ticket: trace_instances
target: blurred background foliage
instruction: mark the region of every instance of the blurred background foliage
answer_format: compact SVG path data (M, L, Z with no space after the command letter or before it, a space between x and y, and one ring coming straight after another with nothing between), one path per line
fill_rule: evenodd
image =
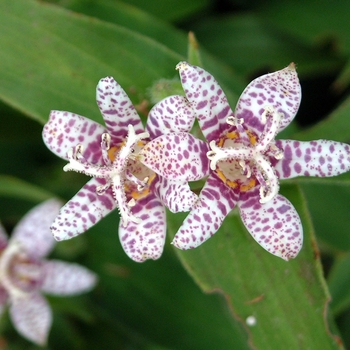
M123 0L55 0L45 1L23 0L0 0L0 218L9 233L25 212L38 203L55 195L68 201L87 180L86 176L61 171L65 163L47 150L42 141L41 132L51 109L72 111L103 123L95 101L95 87L100 78L111 74L122 85L144 118L152 105L151 87L161 79L176 79L175 64L188 58L188 31L195 33L199 47L192 47L203 66L218 79L233 106L246 85L257 76L283 68L292 61L296 63L303 90L302 104L295 121L279 136L298 140L329 139L350 143L350 101L349 92L350 70L350 0L272 0L268 2L256 0ZM127 258L120 246L117 233L118 213L113 213L79 238L57 244L53 257L82 263L100 275L100 282L96 289L87 295L71 298L49 298L54 311L54 323L49 337L48 349L242 349L329 349L350 348L350 174L345 174L336 178L324 179L303 178L284 182L281 190L292 202L300 214L305 232L303 252L292 262L284 262L262 250L247 233L234 211L216 235L196 250L185 252L176 251L169 243L185 215L168 215L169 232L164 254L159 260L138 264ZM16 334L6 314L0 321L0 348L9 349L37 348ZM251 327L246 321L252 315L257 323Z

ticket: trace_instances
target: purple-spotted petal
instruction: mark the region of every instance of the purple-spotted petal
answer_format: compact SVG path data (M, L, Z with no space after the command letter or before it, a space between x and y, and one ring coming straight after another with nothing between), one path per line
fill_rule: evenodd
M303 234L301 222L298 214L292 204L284 197L280 195L276 195L273 199L264 204L259 203L260 196L257 189L241 195L239 206L241 217L247 229L255 240L265 249L272 254L287 260L295 258L301 249L303 240Z
M251 82L242 93L237 104L235 112L235 118L244 118L244 125L259 135L263 130L265 125L261 122L261 117L266 107L272 107L278 112L283 114L283 118L280 125L280 131L289 125L297 113L301 99L301 88L295 68L295 66L292 62L289 66L279 71L261 76Z
M129 222L125 228L120 222L119 229L119 235L120 241L125 252L131 259L137 262L142 262L148 259L157 260L162 254L165 240L166 230L166 225L165 210L161 202L152 194L138 201L134 207L132 207L132 213L141 219L140 223Z
M326 177L335 176L350 170L350 146L346 144L338 142L325 140L320 140L308 142L295 141L291 140L279 140L275 143L279 148L284 150L284 157L274 165L280 179L292 178L298 176L307 176Z
M96 187L104 184L105 179L100 179L92 178L60 211L58 216L51 226L51 230L54 237L58 241L72 238L86 231L115 208L116 208L116 203L113 197L112 189L108 189L103 195L96 195Z
M238 194L228 187L220 180L213 176L208 178L208 179L200 194L198 201L177 232L172 243L176 247L185 250L195 248L202 244L217 232L226 216L234 207L238 199Z
M208 141L216 140L228 127L226 119L233 114L226 97L220 86L213 76L204 70L196 66L192 66L186 62L180 62L176 67L179 71L182 85L184 89L187 98L192 105L194 111L198 119L203 133Z
M1 254L2 250L6 248L8 242L8 238L7 234L5 230L1 224L0 222L0 252Z
M14 229L11 239L21 242L21 245L30 256L41 258L49 254L53 248L56 242L54 240L50 231L50 226L52 222L58 214L62 204L58 199L51 199L35 207L25 215Z
M159 136L173 132L189 132L193 125L195 118L195 114L190 104L186 98L182 96L171 96L162 100L153 107L149 113L147 121L146 130L150 134L150 138L153 139Z
M161 136L151 141L145 145L139 154L139 160L148 167L163 177L180 181L193 181L198 180L208 175L209 171L209 161L206 155L209 149L208 144L196 138L192 135L188 133L173 133Z
M67 153L70 149L75 148L78 144L82 144L84 148L84 156L87 161L98 164L102 161L101 146L101 135L106 132L106 129L99 124L91 120L73 113L60 111L51 111L49 119L45 125L43 131L43 140L47 147L54 153L63 159L68 160Z
M49 261L42 261L41 269L44 277L40 288L43 292L54 295L62 296L79 294L91 290L96 285L97 279L96 275L86 268L77 264L68 263L61 261L51 260Z
M187 182L184 183L176 180L170 180L163 177L159 177L159 181L156 185L158 189L159 197L169 210L174 213L190 211L198 200L198 196L193 192L191 190Z
M113 143L119 145L124 141L128 133L128 126L129 124L133 125L136 133L141 133L145 130L142 125L141 120L128 96L119 84L111 77L107 77L100 80L97 86L96 93L96 100L105 122L109 133L111 136Z
M46 344L49 331L52 321L52 313L47 301L39 294L34 293L25 296L11 299L10 314L13 324L17 330L21 335L29 340L42 346Z

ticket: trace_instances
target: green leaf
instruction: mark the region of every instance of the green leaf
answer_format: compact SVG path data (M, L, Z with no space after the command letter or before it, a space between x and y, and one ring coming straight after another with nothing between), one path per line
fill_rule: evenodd
M55 195L44 189L40 188L40 187L14 177L13 176L3 175L0 174L0 197L9 197L32 201L33 202L40 202L54 197Z
M301 0L293 1L284 1L274 0L268 2L268 6L265 5L261 13L268 22L278 26L279 30L282 30L296 37L300 37L307 42L332 49L333 51L338 50L350 53L350 24L349 19L350 3L346 1L344 2L339 2L331 0L313 0L305 1Z
M43 123L47 120L50 109L60 109L73 111L99 121L102 121L95 103L95 88L100 78L109 75L114 75L129 94L137 101L143 100L142 91L155 80L161 77L171 77L175 75L175 65L182 57L165 47L142 35L121 27L82 16L77 16L56 6L47 5L34 1L20 0L15 2L0 3L0 45L2 49L0 55L1 62L0 71L0 97L6 102Z
M141 0L122 0L126 3L131 4L137 7L141 8L157 17L161 18L165 20L170 21L182 20L187 17L196 12L207 8L210 3L210 0L193 0L189 1L185 0L169 0L165 2L160 2L157 0L149 0L145 1Z
M188 55L188 46L190 45L189 34L177 29L165 21L163 17L157 17L141 9L119 1L106 0L87 2L84 0L69 0L64 2L60 1L59 4L68 9L124 27L147 36L164 45L174 51L182 55L184 60ZM234 70L229 66L223 64L220 56L220 61L211 55L197 42L197 55L201 57L201 66L207 69L213 73L218 81L235 92L238 96L235 95L227 89L226 94L228 95L228 99L234 103L245 87L245 84L241 78L240 72ZM190 64L200 64L199 60ZM215 53L219 56L220 52Z
M304 245L300 254L292 261L286 262L266 252L253 240L244 228L238 215L229 215L219 231L207 242L192 251L177 251L180 258L186 268L203 290L210 292L216 291L224 294L232 310L233 316L244 323L248 333L250 345L258 349L336 349L340 348L337 337L331 335L325 317L329 300L329 295L323 278L318 249L315 240L309 214L304 202L302 193L296 185L284 186L284 194L294 204L302 219L304 230ZM251 317L257 321L255 325L249 326L248 321Z
M247 77L262 71L264 72L278 70L286 66L292 61L298 65L298 71L300 76L304 76L308 74L318 74L319 71L332 71L343 63L343 61L329 53L316 49L310 45L305 44L302 40L298 40L290 35L281 33L272 23L266 24L266 16L260 16L255 13L240 13L228 16L221 16L209 19L205 18L197 24L191 27L200 43L202 41L204 46L213 53L220 55L220 58L232 66L239 72Z
M350 227L349 206L350 189L349 174L344 176L321 180L311 181L304 180L298 181L306 196L309 208L314 224L318 239L322 240L322 243L326 243L327 247L339 251L350 250L350 236L345 228ZM344 181L341 180L343 177Z
M130 260L123 251L117 236L118 218L118 213L114 212L91 229L82 238L87 239L89 248L87 265L99 275L99 286L92 294L94 298L92 305L93 312L105 316L97 318L104 323L108 320L107 328L115 327L119 330L121 324L131 336L143 339L143 344L148 342L172 349L230 349L245 350L249 349L243 329L235 320L231 320L228 309L221 295L205 295L182 268L168 241L165 246L165 251L160 259L156 261L148 261L142 264L138 264ZM98 336L89 333L88 337Z
M141 34L116 24L112 24L89 17L75 14L59 7L30 0L19 0L8 3L0 2L0 45L2 49L0 53L0 98L8 104L42 123L46 122L50 109L68 110L95 120L102 122L95 100L95 88L100 78L111 75L121 84L136 105L145 100L145 90L160 78L172 78L177 75L175 67L184 57L141 33ZM220 75L232 85L240 84L227 67L219 68L220 64L215 64ZM187 48L187 38L184 42L184 53ZM214 62L209 56L207 62ZM236 95L231 98L236 101Z
M312 127L298 132L293 135L293 139L310 141L311 140L322 139L326 139L338 141L343 142L348 142L350 138L349 136L350 134L350 97L349 97L337 108L325 119L318 123Z
M329 273L327 281L332 298L332 301L330 305L334 314L337 315L350 307L350 291L349 287L350 281L350 252L337 258Z

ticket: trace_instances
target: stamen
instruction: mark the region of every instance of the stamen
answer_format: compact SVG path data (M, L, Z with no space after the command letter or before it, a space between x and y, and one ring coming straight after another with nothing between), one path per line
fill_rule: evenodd
M272 155L275 159L279 160L283 158L284 156L284 151L278 148L274 143L270 143L269 147L267 151L268 154Z
M111 160L109 156L108 151L110 148L111 136L107 133L103 133L101 137L101 144L102 156L105 164L109 165L111 164Z
M67 157L70 162L62 169L65 171L73 171L80 172L92 177L99 178L105 178L106 184L95 187L97 195L104 195L109 188L112 188L114 198L118 205L123 225L126 226L130 220L139 224L140 219L131 214L130 207L136 204L132 201L128 203L126 198L124 184L125 177L137 185L138 191L142 191L147 184L149 178L147 177L142 181L132 174L127 168L129 160L135 158L134 149L138 142L145 138L149 137L149 132L135 133L134 125L128 124L128 135L125 144L121 146L119 153L114 157L113 163L107 152L111 146L111 136L107 133L101 134L101 146L102 158L105 165L98 165L89 163L83 156L83 146L79 144L74 148L70 149L67 153Z
M254 153L253 149L252 149L248 147L242 146L239 148L221 148L216 145L215 140L212 140L209 145L211 149L212 150L207 152L207 156L210 161L210 167L213 171L214 170L216 169L216 165L218 161L229 159L235 159L239 160L250 159L253 157Z
M243 142L248 145L250 144L250 140L248 135L247 135L246 131L243 126L244 120L243 118L239 118L232 116L230 116L226 119L226 123L230 125L235 126Z
M265 185L264 186L262 182L261 184L260 191L260 203L266 203L270 200L274 198L274 196L278 194L279 188L279 184L277 176L274 171L270 163L266 160L264 156L259 154L260 155L256 155L255 159L257 164L260 168L266 179Z
M96 193L99 195L104 195L107 190L111 185L111 183L109 180L106 184L102 185L96 187Z
M251 176L251 169L249 165L247 164L246 163L244 160L240 160L239 163L240 167L241 165L242 170L242 174L246 176L248 178L252 177Z
M255 146L256 150L260 153L266 151L269 145L274 139L278 132L283 115L283 114L279 113L271 106L266 106L264 111L261 116L262 124L266 124L257 144Z
M136 202L134 198L133 198L128 202L128 206L131 207L135 206L136 204Z

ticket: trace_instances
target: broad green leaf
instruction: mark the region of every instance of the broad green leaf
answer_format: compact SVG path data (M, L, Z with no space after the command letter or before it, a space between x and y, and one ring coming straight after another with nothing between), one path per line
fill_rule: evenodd
M73 10L78 10L78 13L83 8L89 11L92 16L106 14L112 19L113 18L112 14L115 7L128 5L130 8L134 8L136 10L141 9L147 13L152 14L153 16L161 18L165 21L171 21L182 20L196 12L204 9L208 7L210 0L195 0L191 1L179 0L170 0L166 2L160 2L157 0L150 0L146 1L138 0L123 0L123 2L119 1L105 0L88 0L90 1L82 0L46 0L49 2L55 3L59 5L72 7ZM107 14L108 10L112 10L112 13Z
M275 28L273 23L267 26L265 16L260 17L255 13L241 13L223 17L222 16L209 19L205 18L197 24L192 27L199 41L204 43L205 48L216 54L224 61L229 64L246 77L261 72L278 70L286 66L293 61L298 65L298 71L301 77L308 74L315 74L320 71L332 71L344 62L329 53L317 50L310 45L305 44L302 40L297 40L290 35L283 34Z
M350 250L350 236L347 228L350 227L349 206L350 191L349 178L349 174L343 177L347 181L341 181L338 177L330 179L326 181L309 181L304 184L300 180L300 185L305 193L317 236L324 243L330 248L341 251Z
M140 102L143 98L142 91L159 77L173 77L175 73L174 67L182 57L165 47L142 35L121 27L82 16L77 16L58 7L28 0L20 0L15 2L0 2L0 45L2 49L0 55L0 96L5 102L44 123L50 110L55 109L69 110L96 120L101 120L95 101L95 88L100 78L109 75L115 76L118 81L135 100Z
M338 314L345 310L349 308L350 304L350 287L349 289L350 282L350 253L346 254L338 257L329 273L327 281L332 298L332 301L330 305L334 314Z
M170 21L182 20L198 11L205 9L210 4L210 0L193 0L189 1L185 0L171 0L160 2L157 0L150 0L146 1L140 0L122 0L126 3L128 3L140 8L156 16L165 20Z
M107 328L114 324L118 329L121 324L140 339L172 349L230 349L245 350L249 349L243 329L235 320L231 320L228 308L221 296L204 294L186 273L176 257L170 244L166 242L165 251L160 259L156 261L148 261L142 264L135 263L128 258L121 248L117 233L118 215L117 211L110 215L86 233L81 238L87 239L89 248L87 264L93 270L98 273L100 280L98 289L93 294L94 300L92 304L93 311L105 316L100 321L108 320ZM90 333L87 337L95 337Z
M350 138L350 96L345 101L326 118L312 127L298 132L293 135L293 139L302 140L308 140L325 139L338 141L345 142L349 142Z
M28 200L34 202L40 202L54 197L54 195L48 191L35 185L29 183L23 180L8 175L4 175L0 174L0 197L7 197L16 198L24 200Z
M325 317L329 300L329 295L322 275L322 271L309 213L303 199L303 194L296 185L284 186L284 194L293 202L301 217L304 229L304 243L301 253L292 261L287 262L269 254L264 250L252 239L244 228L238 215L231 215L227 218L219 231L207 242L192 251L178 251L178 255L186 268L203 290L210 292L216 291L222 293L226 298L232 310L233 316L244 323L249 336L249 342L255 349L337 349L342 348L337 337L331 334ZM249 320L255 320L256 324L249 326Z
M350 53L350 24L349 20L350 2L346 1L321 0L311 0L307 1L299 0L293 2L273 0L268 2L268 6L265 5L261 13L265 20L276 25L279 29L296 37L299 37L310 43L316 44L320 46L332 48L334 50L339 50Z
M0 45L2 49L0 53L0 98L6 103L43 123L45 122L51 109L67 110L101 121L101 117L96 107L95 96L95 88L100 78L111 74L120 83L136 104L145 100L145 90L160 78L172 78L177 75L175 68L176 64L185 57L146 36L116 24L112 24L89 17L74 14L59 7L30 0L19 0L15 2L0 2ZM224 70L221 75L229 80L230 72Z

